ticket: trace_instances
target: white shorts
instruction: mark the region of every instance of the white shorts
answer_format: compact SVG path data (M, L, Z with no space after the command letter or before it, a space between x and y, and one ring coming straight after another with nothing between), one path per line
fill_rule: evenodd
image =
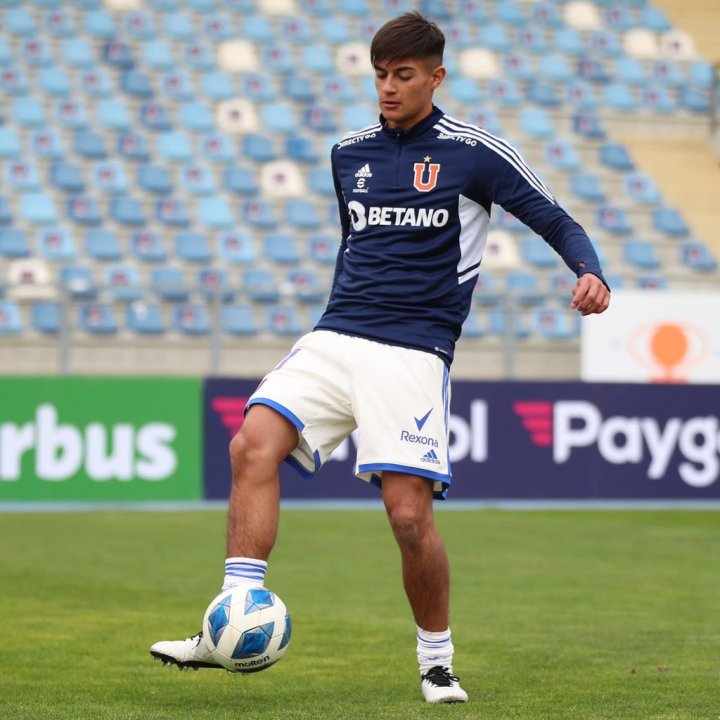
M448 428L450 385L448 369L442 359L430 353L385 344L367 339L322 330L312 332L301 338L286 357L264 378L246 405L263 404L274 409L295 424L299 432L299 444L287 459L305 476L310 476L322 466L335 448L358 427L358 442L355 472L358 477L380 486L382 471L395 471L423 477L433 481L434 496L443 498L452 479L448 451Z

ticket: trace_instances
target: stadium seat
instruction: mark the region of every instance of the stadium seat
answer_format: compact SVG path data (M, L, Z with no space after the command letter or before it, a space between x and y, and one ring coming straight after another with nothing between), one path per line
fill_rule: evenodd
M164 75L161 80L161 86L164 94L169 98L175 101L190 101L195 99L195 92L192 79L189 74L181 71L172 70ZM203 75L201 81L203 84L207 75ZM215 98L219 100L224 98Z
M249 299L254 302L277 302L280 296L279 290L273 273L268 270L260 268L252 268L243 270L241 286Z
M303 269L296 269L288 272L286 278L287 286L291 289L293 298L300 303L317 303L326 298L326 290L322 285L318 276L313 270Z
M139 335L160 335L165 333L167 329L160 306L155 303L150 303L142 301L136 301L128 304L125 313L126 313L125 322L128 329L132 332Z
M288 75L294 73L297 69L294 57L289 47L284 45L276 44L264 45L260 50L260 65L269 71L280 76Z
M677 88L683 86L686 81L684 74L678 62L671 59L663 58L653 61L651 68L651 76L653 80L669 87Z
M190 289L184 274L179 268L171 266L164 266L153 269L150 276L150 286L156 297L162 300L183 302L187 301L190 295Z
M529 235L520 239L520 248L521 256L525 264L531 267L542 268L554 268L558 266L559 262L559 256L550 246L547 242L537 235Z
M505 279L505 288L508 295L517 303L522 306L529 306L540 305L545 301L546 297L545 293L540 284L537 274L520 270L507 272Z
M577 30L569 27L562 26L555 29L552 41L554 50L565 54L572 57L581 57L588 51L581 35Z
M269 233L263 239L263 253L264 257L273 263L282 264L290 264L297 265L300 261L300 256L293 236L286 233Z
M222 307L220 323L223 332L235 336L249 336L256 335L258 331L252 308L246 305L229 304Z
M24 96L28 94L29 86L26 73L21 67L9 67L0 71L0 89L4 94L14 96Z
M86 186L82 171L79 165L71 163L61 162L57 163L53 163L50 168L50 182L52 186L64 192L77 193L83 192Z
M335 189L332 174L327 167L318 166L310 168L307 176L308 186L311 191L318 195L330 197L335 197Z
M96 198L88 195L75 195L67 199L66 204L66 209L67 217L77 224L87 226L95 226L100 225L103 220L100 204Z
M231 285L227 271L223 268L211 267L203 267L197 273L195 277L196 285L206 299L211 300L220 300L227 302L234 300L234 291Z
M175 252L178 257L186 262L197 263L207 263L211 261L212 255L206 234L190 231L178 233L175 237Z
M336 72L335 59L329 47L320 45L310 45L300 48L301 57L300 64L306 71L312 75L327 75Z
M685 109L691 112L703 115L708 115L712 109L711 94L707 90L689 86L681 88L680 93L680 106Z
M196 32L194 26L192 15L175 12L165 13L162 20L163 26L163 35L173 40L180 41L193 41L196 37Z
M65 97L70 93L71 85L67 73L62 69L55 67L46 67L39 70L37 77L38 84L41 91L45 94L52 96Z
M214 14L204 19L202 23L201 36L209 38L214 41L223 41L232 38L235 33L232 25L228 19L222 15Z
M183 102L177 107L179 125L192 133L205 133L212 132L215 127L214 120L209 108L203 104L195 102Z
M556 133L550 115L541 108L528 107L521 109L519 116L519 125L522 132L529 137L534 139L545 140L554 138Z
M256 255L252 239L250 235L241 231L232 231L219 234L217 242L217 254L220 259L229 264L234 264L253 265L256 261Z
M61 320L60 307L59 303L45 300L31 303L31 324L33 329L41 334L52 335L59 333L61 324Z
M138 165L137 176L137 183L140 188L151 193L162 195L168 194L173 190L173 186L167 166L146 164Z
M600 227L610 233L616 235L622 235L631 233L633 229L630 223L626 212L624 208L612 205L604 205L597 210L597 222Z
M13 160L5 164L4 174L4 182L7 188L14 192L36 192L40 190L41 186L39 174L35 163L31 161L21 160Z
M10 7L5 9L3 26L5 31L9 36L30 37L36 35L37 30L32 12L26 8L18 7Z
M242 221L253 228L269 230L274 229L278 223L275 210L272 204L265 200L261 199L253 199L245 202L241 207Z
M214 71L216 68L216 51L214 45L195 41L187 44L183 49L182 54L183 64L193 71L202 72Z
M291 197L285 201L284 214L286 222L293 227L304 230L315 230L319 229L322 223L315 203L304 198L295 198Z
M59 275L60 285L67 296L73 299L85 299L89 300L97 298L98 290L92 271L89 267L81 265L65 265L60 268Z
M576 339L579 335L579 327L576 317L566 310L561 310L549 308L534 309L531 315L531 333L535 336L547 340L559 341Z
M660 193L651 177L643 172L634 171L627 174L623 177L623 187L626 196L634 202L641 205L656 205L662 201Z
M107 158L108 154L103 136L93 131L80 131L74 134L73 145L73 149L76 154L82 158L99 160Z
M22 318L20 310L20 306L17 302L10 300L0 300L0 335L18 335L22 333L24 329Z
M117 139L117 151L120 156L129 160L139 162L148 162L150 158L150 151L147 139L141 134L135 132L121 133Z
M0 195L0 226L9 225L13 219L13 215L10 207L10 203L8 198L4 195Z
M607 200L607 195L602 186L599 177L592 173L575 173L570 178L570 191L576 197L587 202L596 203L605 203Z
M602 144L599 148L599 160L602 166L618 171L623 172L635 171L635 166L625 145L617 143L609 142Z
M114 309L110 303L102 302L91 302L87 303L82 303L79 308L79 327L84 331L91 334L109 335L117 333L118 327Z
M141 60L142 66L154 71L160 71L171 70L176 66L176 62L173 51L170 46L163 40L154 40L140 44Z
M220 101L229 99L235 96L236 92L234 86L231 76L223 72L216 72L203 73L200 82L200 91L203 96L212 101ZM188 100L192 99L192 96L186 96L180 99Z
M57 219L57 214L54 202L51 196L41 193L22 193L19 197L19 217L30 225L49 225L55 223Z
M566 140L552 140L545 144L545 160L554 168L566 172L574 172L580 170L582 166L579 155L574 144Z
M487 314L487 322L486 331L489 335L502 338L524 339L528 337L529 331L524 321L521 313L513 309L507 310L503 308L490 308Z
M236 195L245 196L253 196L257 195L259 187L254 171L250 167L244 166L237 166L224 169L222 176L222 185L228 191Z
M265 135L254 133L249 133L241 138L241 151L248 159L257 162L268 162L276 160L278 156L271 138Z
M673 114L678 108L673 93L665 85L655 83L643 87L641 103L642 107L659 114Z
M14 97L10 103L10 118L20 126L28 128L44 128L46 125L46 118L43 104L36 97Z
M572 296L572 290L576 281L575 277L564 268L550 273L547 277L547 289L550 296L562 302L569 302Z
M478 42L480 46L499 53L506 53L512 51L512 44L508 32L504 26L500 24L490 22L481 26L478 31Z
M111 265L105 270L104 277L104 286L113 300L124 301L133 301L141 299L145 296L145 291L144 286L141 281L140 275L136 267L132 265L123 264Z
M300 103L312 103L316 100L316 95L313 84L310 78L306 76L298 74L287 74L282 79L282 87L281 96L288 100Z
M210 133L200 138L200 156L209 162L217 165L230 164L236 160L236 151L228 137L224 135L216 133Z
M274 102L262 106L260 110L260 118L262 126L270 133L275 133L286 135L293 133L298 129L298 122L295 116L294 110L290 103L282 102Z
M63 139L59 132L53 129L44 129L31 132L29 140L31 149L34 155L45 160L53 161L63 159L65 155ZM0 137L2 132L2 128L0 128Z
M622 83L613 82L604 86L602 100L604 105L610 109L619 112L635 112L638 108L638 103L631 88L627 85Z
M20 140L16 130L10 127L0 126L0 158L5 159L11 159L19 157L22 151Z
M133 70L122 73L120 77L120 90L127 95L137 99L151 99L155 93L149 74Z
M180 186L185 193L194 196L203 196L214 195L216 192L216 185L214 176L211 170L208 166L197 164L193 164L181 168L179 173L180 181Z
M110 215L113 221L125 226L134 227L143 227L146 223L146 219L143 207L141 201L135 198L123 196L112 198L110 204Z
M656 253L654 244L647 241L635 239L629 239L624 242L622 248L622 255L625 263L635 268L643 270L651 270L660 268L662 264Z
M205 197L198 199L196 206L197 220L201 226L210 229L221 230L232 229L237 223L230 205L224 197Z
M288 305L286 306L273 306L266 308L266 327L267 331L274 335L285 336L297 336L303 333L297 306Z
M187 135L179 131L162 133L158 136L157 145L159 156L170 163L185 163L193 161L193 152L191 143Z
M680 212L676 209L663 206L653 210L652 215L652 224L655 230L666 236L677 237L685 237L689 235L689 229L684 220Z
M716 271L718 268L718 262L708 246L700 241L691 240L683 242L679 248L679 258L682 265L692 270L703 271Z
M111 67L117 70L122 71L132 70L135 66L132 47L128 44L113 40L104 44L102 50L102 60Z
M172 128L171 114L168 106L157 102L149 102L141 105L139 115L140 123L147 129L155 132L168 133Z
M86 34L96 39L110 39L116 37L116 27L112 14L102 9L93 9L83 14L83 25Z
M93 174L94 186L100 191L109 195L118 195L126 193L129 188L123 164L117 161L101 162L95 165L93 169Z
M540 77L548 81L558 83L565 83L575 79L575 74L569 63L567 55L551 52L540 57L538 61L538 73Z
M572 117L572 128L575 134L583 138L591 140L605 140L606 134L599 117L589 113L575 113Z
M85 241L84 248L85 252L91 259L103 262L110 261L115 262L121 260L123 255L117 235L113 230L107 229L90 229L85 234Z
M185 200L176 197L174 198L162 198L155 201L155 219L161 224L167 227L176 228L187 228L191 223L191 219L188 205Z
M519 107L522 103L522 95L518 84L514 81L510 79L497 78L489 80L487 86L487 93L490 100L502 107Z
M307 253L309 258L315 262L322 265L328 265L335 264L338 254L338 249L339 239L334 238L321 234L311 234L307 240Z
M18 228L6 228L0 228L0 256L4 258L22 258L31 256L31 250L27 238L26 232Z
M207 307L199 304L183 303L172 306L172 325L174 330L184 335L194 336L207 335L210 331L210 322Z
M515 41L519 48L534 55L541 55L549 52L550 48L547 42L546 34L542 29L531 26L527 26L517 30Z
M71 67L85 69L91 69L96 62L96 58L95 53L88 39L84 37L71 37L63 40L60 45L61 51L61 57L65 64Z
M642 274L636 276L634 284L637 289L653 291L667 290L668 282L666 276L659 274Z

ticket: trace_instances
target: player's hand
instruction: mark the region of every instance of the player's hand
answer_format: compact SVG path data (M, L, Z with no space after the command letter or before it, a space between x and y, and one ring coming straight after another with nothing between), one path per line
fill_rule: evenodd
M608 308L610 301L610 292L599 277L590 273L587 273L580 277L572 290L573 298L571 302L570 307L579 311L582 316L602 313Z

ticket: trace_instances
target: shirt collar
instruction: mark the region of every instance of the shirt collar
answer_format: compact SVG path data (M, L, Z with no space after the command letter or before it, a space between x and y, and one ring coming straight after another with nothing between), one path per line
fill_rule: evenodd
M387 136L397 141L407 141L413 139L422 135L435 125L440 118L445 113L434 104L431 113L407 130L400 128L388 128L386 119L381 113L379 119L382 124L382 132Z

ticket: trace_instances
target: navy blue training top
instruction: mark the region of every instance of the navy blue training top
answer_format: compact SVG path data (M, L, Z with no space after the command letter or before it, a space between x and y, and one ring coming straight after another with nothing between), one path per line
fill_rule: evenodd
M603 278L598 258L584 229L561 208L553 196L510 144L478 127L456 120L435 106L431 114L407 131L386 127L382 115L378 123L345 135L331 150L331 162L342 227L342 239L328 306L315 327L435 353L450 365L463 322L467 317L486 242L492 203L500 205L545 239L578 277L588 272Z

